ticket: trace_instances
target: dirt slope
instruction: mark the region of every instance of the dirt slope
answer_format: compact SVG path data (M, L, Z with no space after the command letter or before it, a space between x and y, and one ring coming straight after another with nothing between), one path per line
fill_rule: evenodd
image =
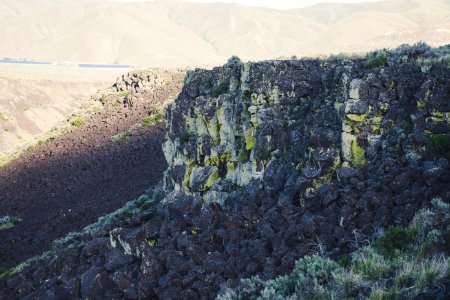
M133 108L113 106L106 110L102 110L89 117L84 125L64 135L26 152L17 160L0 171L0 216L8 215L20 218L24 221L12 229L0 231L0 268L11 267L30 257L41 253L49 248L51 241L72 231L76 231L93 222L99 217L120 207L126 202L142 194L146 189L160 181L166 166L161 147L163 137L164 122L145 130L126 139L113 141L112 137L126 131L135 124L142 122L154 105L160 105L181 88L179 79L145 94L145 100L135 100Z
M0 156L12 153L22 147L26 148L31 143L36 142L43 135L59 123L64 121L74 113L86 110L92 106L91 95L113 82L118 76L127 71L122 69L107 70L95 69L82 69L74 67L64 66L36 65L0 64L0 113L6 116L6 120L0 120Z

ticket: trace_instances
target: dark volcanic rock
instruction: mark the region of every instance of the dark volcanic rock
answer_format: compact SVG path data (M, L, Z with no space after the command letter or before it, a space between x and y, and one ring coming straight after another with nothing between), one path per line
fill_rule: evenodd
M428 206L432 198L439 197L448 202L449 176L448 156L427 145L437 137L449 137L448 127L440 119L448 120L448 100L441 92L450 90L450 76L447 68L435 66L425 75L417 65L392 64L384 68L369 70L362 67L362 60L350 61L280 61L245 64L231 64L208 71L199 69L188 76L183 91L167 111L168 120L164 150L168 165L164 180L166 195L162 201L155 201L132 221L83 236L73 251L60 248L0 284L6 298L22 297L29 294L44 295L49 291L59 291L79 297L189 299L213 299L220 290L237 287L239 279L257 275L266 279L290 272L297 258L323 251L336 258L352 250L355 231L361 238L370 237L377 229L407 224L417 210Z

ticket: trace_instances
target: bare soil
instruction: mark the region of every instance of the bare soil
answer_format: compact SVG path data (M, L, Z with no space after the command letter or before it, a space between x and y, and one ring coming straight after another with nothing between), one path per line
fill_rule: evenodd
M113 70L91 69L83 69L65 66L4 64L0 64L0 112L7 116L8 120L0 120L0 161L2 155L14 153L21 148L25 148L42 137L55 126L67 119L70 115L91 109L92 103L90 96L111 83L120 75L128 70L118 69Z
M123 140L113 141L112 137L127 130L148 115L153 105L162 105L163 101L180 89L179 84L173 83L148 93L143 100L136 101L133 108L118 106L99 111L86 119L86 123L79 128L75 128L66 134L22 154L20 158L0 170L0 216L9 215L23 220L20 224L10 229L0 231L0 268L9 268L44 251L49 250L52 241L73 231L77 231L94 222L101 216L117 209L130 200L140 195L147 189L161 180L166 164L161 147L164 134L164 122Z

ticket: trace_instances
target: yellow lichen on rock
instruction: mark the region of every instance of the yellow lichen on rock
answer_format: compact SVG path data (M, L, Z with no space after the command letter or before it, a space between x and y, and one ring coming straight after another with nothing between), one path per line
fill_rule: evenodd
M214 168L213 172L211 174L206 182L204 186L204 190L207 190L211 188L211 187L214 183L219 177L219 172L217 168Z
M361 147L358 145L357 140L353 140L355 141L352 141L352 162L354 166L360 168L364 167L366 163L365 154L365 150Z

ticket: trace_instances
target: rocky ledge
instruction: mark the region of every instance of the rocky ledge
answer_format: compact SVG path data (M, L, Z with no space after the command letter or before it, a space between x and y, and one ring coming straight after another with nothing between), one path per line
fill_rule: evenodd
M420 208L429 206L432 198L450 199L449 136L450 108L450 75L447 66L437 65L425 70L413 63L390 63L382 67L370 69L364 68L364 60L326 61L274 61L242 64L236 60L214 70L197 70L188 74L181 94L167 109L166 139L163 148L168 164L164 179L164 190L151 193L111 222L91 228L55 246L52 252L13 271L0 284L3 298L111 298L212 299L229 288L238 288L242 279L257 275L264 280L292 271L296 259L317 253L335 258L352 250L356 242L369 238L377 231L392 225L406 225Z

